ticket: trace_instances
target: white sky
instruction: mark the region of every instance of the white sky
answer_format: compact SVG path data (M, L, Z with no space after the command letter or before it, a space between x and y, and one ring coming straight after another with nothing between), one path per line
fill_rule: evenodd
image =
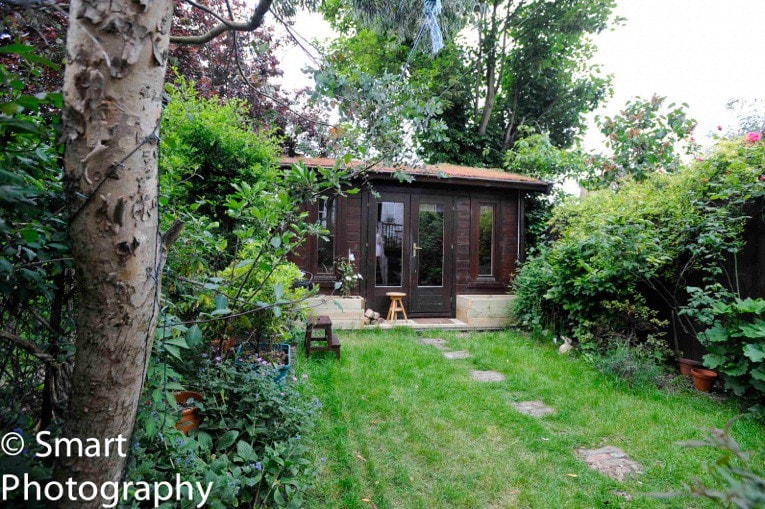
M613 75L614 97L596 113L611 115L617 113L629 99L639 96L647 98L655 93L667 97L668 102L687 103L692 117L700 122L695 135L699 142L719 125L725 126L734 121L725 109L726 102L733 97L765 98L765 52L762 47L765 30L765 0L623 0L618 2L615 13L628 19L624 25L598 36L596 43L599 49L594 61L602 65L604 71ZM591 126L583 144L589 149L598 149L601 135Z
M600 35L595 39L599 49L594 61L602 66L604 72L613 74L614 96L595 113L603 115L615 115L628 100L637 96L647 98L655 93L667 97L669 102L688 103L691 116L700 122L695 135L700 142L720 124L725 128L734 121L724 108L730 98L765 98L765 52L762 44L765 31L765 0L620 0L614 13L627 19L623 25ZM284 53L284 82L287 88L298 88L307 84L306 77L300 71L308 60L299 48L291 48ZM308 39L330 37L332 32L318 14L299 14L294 30ZM584 147L589 150L599 150L602 136L592 125L584 139Z

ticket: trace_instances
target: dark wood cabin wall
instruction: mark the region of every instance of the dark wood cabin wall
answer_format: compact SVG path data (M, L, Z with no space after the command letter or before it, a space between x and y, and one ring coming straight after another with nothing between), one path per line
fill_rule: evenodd
M469 196L459 196L455 198L455 233L454 237L455 247L455 281L457 294L463 293L470 283L470 267L471 209L471 202Z
M336 198L336 224L334 242L334 258L347 258L350 251L354 254L355 259L354 263L358 273L361 260L361 239L362 221L361 194L342 196ZM318 241L316 237L309 237L304 243L290 254L288 259L297 265L303 270L314 274L314 282L319 285L321 294L329 294L334 291L335 275L318 275ZM308 211L308 222L315 222L318 218L318 205L300 207L302 211ZM358 288L352 293L359 294Z
M505 190L500 193L477 192L473 193L462 191L453 194L455 211L454 218L455 294L505 294L517 268L518 238L518 206L519 190ZM363 212L367 191L358 194L337 198L335 245L335 257L347 257L349 252L354 253L357 272L364 273L359 266L369 250L364 248L364 221L368 220ZM470 274L477 259L473 254L478 250L470 244L473 237L474 206L488 201L495 203L497 212L495 235L497 259L495 269L497 276L495 280L474 277ZM296 250L290 258L304 270L316 273L317 240L311 237L305 244ZM317 276L315 280L320 286L322 293L331 294L334 288L334 278L326 276ZM315 221L317 217L317 206L309 207L309 221ZM355 294L364 293L367 281L362 281Z
M343 202L342 215L338 214L337 230L342 233L342 243L336 244L336 257L348 257L349 252L353 254L355 259L354 264L356 273L364 273L362 266L363 255L362 250L362 198L361 193L341 198ZM353 293L355 295L359 294L364 285L359 284ZM337 248L342 248L339 252Z
M504 291L506 291L517 269L518 255L518 198L519 193L515 191L504 197L501 202L500 227L501 234L500 241L501 256L500 277Z
M288 254L288 261L296 264L301 270L313 273L315 271L317 252L317 242L315 237L309 237L298 247ZM299 209L300 212L308 212L308 221L312 223L316 221L318 214L318 210L316 206L302 205Z
M474 193L456 199L456 258L457 273L456 277L456 294L500 294L507 293L508 287L517 268L518 238L518 191L510 190L500 194ZM477 262L477 246L470 245L476 240L473 230L473 222L477 216L474 209L484 203L493 203L496 207L495 240L497 247L495 252L498 258L494 266L496 277L492 279L476 277L477 270L473 267Z
M743 235L744 246L735 258L729 254L726 258L725 271L731 276L722 275L718 278L718 282L733 292L740 291L741 298L765 298L765 200L760 199L750 204L747 213L751 218L746 224ZM669 330L671 334L675 334L675 340L684 357L700 361L706 352L704 348L692 333L684 331L679 328ZM662 317L669 316L671 312L664 302L657 298L648 297L648 304L661 313ZM695 273L688 278L687 286L704 287L704 281L701 274ZM697 325L697 330L703 330L703 326ZM738 271L738 278L734 277Z

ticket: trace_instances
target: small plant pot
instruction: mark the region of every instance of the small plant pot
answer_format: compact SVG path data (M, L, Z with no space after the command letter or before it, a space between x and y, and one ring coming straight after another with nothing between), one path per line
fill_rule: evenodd
M697 390L704 392L710 392L714 382L717 377L717 373L713 371L701 368L692 368L691 373L694 384Z
M188 436L189 432L198 428L202 420L201 410L195 406L184 406L189 399L200 402L204 399L201 393L193 391L182 391L174 394L177 405L181 405L182 409L181 419L175 423L175 428L181 431Z
M692 376L691 371L694 368L701 368L704 366L701 362L686 358L680 358L678 362L679 362L679 366L681 375L689 377Z

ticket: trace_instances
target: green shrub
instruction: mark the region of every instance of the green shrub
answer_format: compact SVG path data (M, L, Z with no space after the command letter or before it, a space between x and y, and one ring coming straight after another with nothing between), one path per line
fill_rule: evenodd
M640 182L624 180L617 191L605 190L594 192L581 199L567 202L557 208L551 221L553 241L528 260L514 281L516 315L526 325L574 336L584 347L608 351L610 342L627 340L632 345L654 344L663 326L648 303L647 295L668 305L677 313L687 304L686 279L692 274L701 274L708 282L718 279L735 280L735 276L724 273L726 256L741 250L743 230L750 213L747 207L765 194L765 183L761 180L765 167L765 143L736 140L721 142L711 156L673 174L651 174ZM685 315L686 324L693 325Z
M745 299L735 298L728 303L721 301L714 302L708 310L712 325L698 336L707 351L703 358L705 367L722 371L726 388L733 390L739 397L746 394L764 396L765 389L765 299Z
M755 509L765 507L765 472L755 467L748 452L744 451L729 432L731 421L725 429L713 429L705 439L700 441L691 441L680 444L692 447L710 447L717 451L720 455L717 460L708 464L708 468L714 484L704 483L697 478L692 485L687 485L686 489L697 497L712 500L720 507L728 508L735 507L742 509Z
M276 383L272 368L217 358L214 351L185 355L187 379L167 364L153 362L140 408L127 477L133 481L165 481L179 473L185 482L213 483L208 503L211 508L249 507L301 507L305 490L310 487L317 472L309 459L309 445L305 437L313 426L320 406L317 400L309 400L298 389L299 382L292 377L285 384ZM180 389L179 381L185 381L189 387L203 392L204 400L200 405L204 419L199 429L186 436L173 427L180 414L169 392ZM188 507L193 507L202 500L194 500Z
M614 341L602 355L595 356L593 361L596 367L603 373L617 377L632 387L639 389L646 389L662 385L666 373L651 350L643 347L634 347L623 341Z
M162 194L173 206L203 203L199 211L220 222L227 232L234 227L226 211L226 197L235 191L231 183L266 181L275 179L278 172L275 165L279 152L278 140L268 131L259 131L246 116L246 102L231 98L224 102L219 97L203 98L199 96L193 84L179 78L175 84L166 86L170 101L163 112L160 166L162 177Z

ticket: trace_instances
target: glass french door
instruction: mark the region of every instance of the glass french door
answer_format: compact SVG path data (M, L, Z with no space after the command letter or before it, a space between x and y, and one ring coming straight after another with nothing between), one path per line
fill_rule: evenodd
M379 198L370 202L368 251L370 255L368 266L368 302L374 309L384 315L389 302L386 292L404 292L408 296L403 300L409 316L449 317L452 313L453 291L453 201L452 197L423 194L382 193Z

